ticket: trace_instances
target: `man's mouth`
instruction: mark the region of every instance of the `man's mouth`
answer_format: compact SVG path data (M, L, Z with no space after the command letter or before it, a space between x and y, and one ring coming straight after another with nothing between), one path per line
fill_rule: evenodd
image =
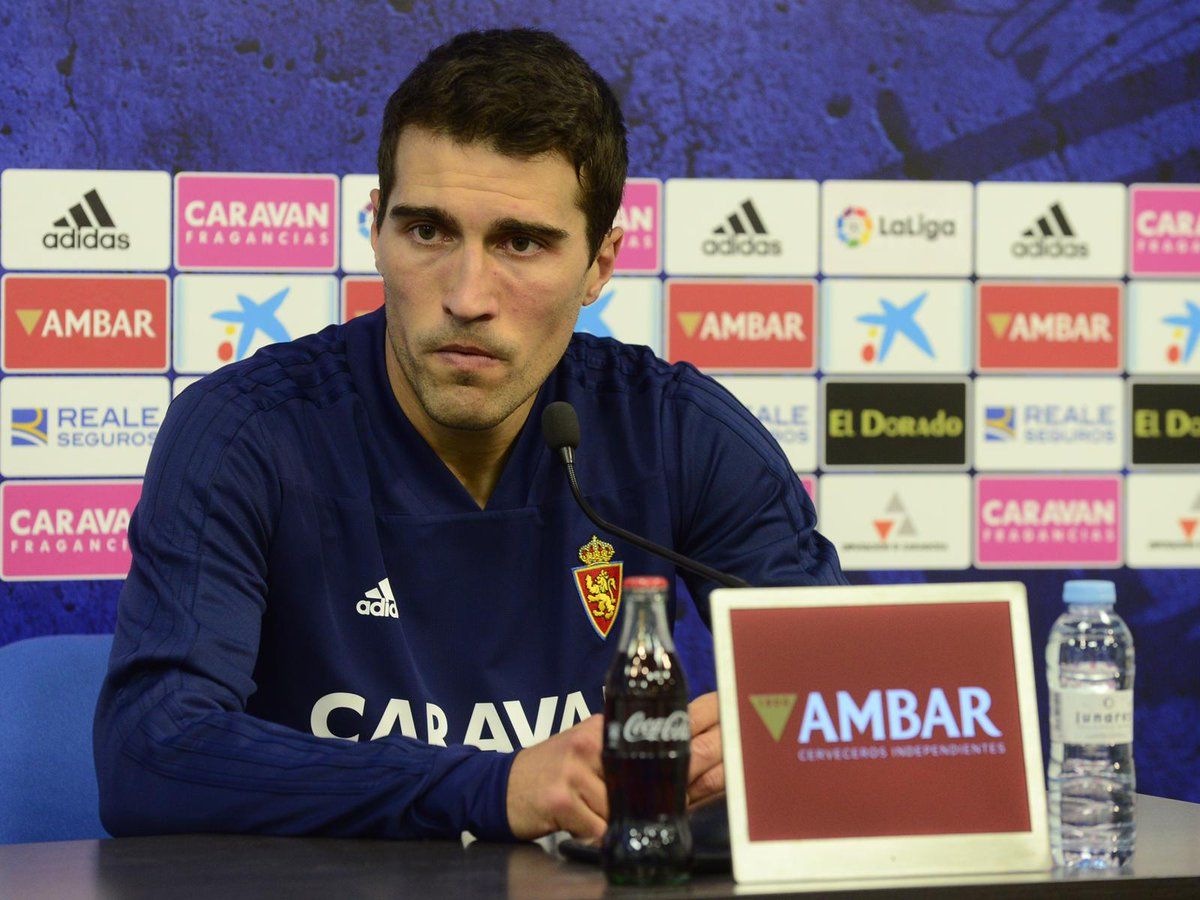
M471 371L481 370L500 363L500 358L491 351L475 344L459 342L454 342L439 347L433 352L433 356L455 369Z

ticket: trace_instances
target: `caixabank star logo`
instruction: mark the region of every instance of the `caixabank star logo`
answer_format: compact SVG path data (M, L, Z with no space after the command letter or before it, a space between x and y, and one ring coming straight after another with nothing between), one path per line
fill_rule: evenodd
M598 635L606 639L616 619L621 600L623 561L612 561L616 551L613 546L594 535L589 541L579 548L579 558L583 565L572 569L576 587L581 601L592 625Z

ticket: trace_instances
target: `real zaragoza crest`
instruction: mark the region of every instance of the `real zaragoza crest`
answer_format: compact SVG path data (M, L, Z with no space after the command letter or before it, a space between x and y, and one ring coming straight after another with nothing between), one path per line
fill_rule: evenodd
M606 639L616 618L620 603L623 565L622 561L612 562L615 551L613 546L593 535L590 541L579 549L579 558L585 565L573 569L577 590L593 627L600 636Z

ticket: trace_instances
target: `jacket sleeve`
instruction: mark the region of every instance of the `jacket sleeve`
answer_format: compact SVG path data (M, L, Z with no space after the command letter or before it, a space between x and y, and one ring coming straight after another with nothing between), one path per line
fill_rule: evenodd
M172 403L156 441L129 533L133 564L120 597L112 656L94 719L94 748L103 823L113 836L187 832L234 832L394 837L458 837L463 829L487 839L512 839L506 816L506 789L513 756L460 746L438 747L397 735L363 743L316 737L249 715L244 706L256 687L252 679L267 594L267 558L280 496L260 409L251 408L246 394L221 381L193 385Z
M818 531L815 507L777 442L743 404L716 381L686 366L671 398L664 404L666 469L678 467L679 497L673 499L677 546L680 551L721 571L736 575L755 587L847 584L833 544ZM708 620L708 597L715 584L692 574L680 572L704 618Z

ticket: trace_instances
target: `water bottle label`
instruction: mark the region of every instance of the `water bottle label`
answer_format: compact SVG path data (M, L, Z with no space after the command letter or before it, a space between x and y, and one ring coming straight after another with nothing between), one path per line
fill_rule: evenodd
M1100 691L1051 689L1050 693L1051 707L1051 740L1067 744L1100 745L1131 743L1133 739L1133 690Z

